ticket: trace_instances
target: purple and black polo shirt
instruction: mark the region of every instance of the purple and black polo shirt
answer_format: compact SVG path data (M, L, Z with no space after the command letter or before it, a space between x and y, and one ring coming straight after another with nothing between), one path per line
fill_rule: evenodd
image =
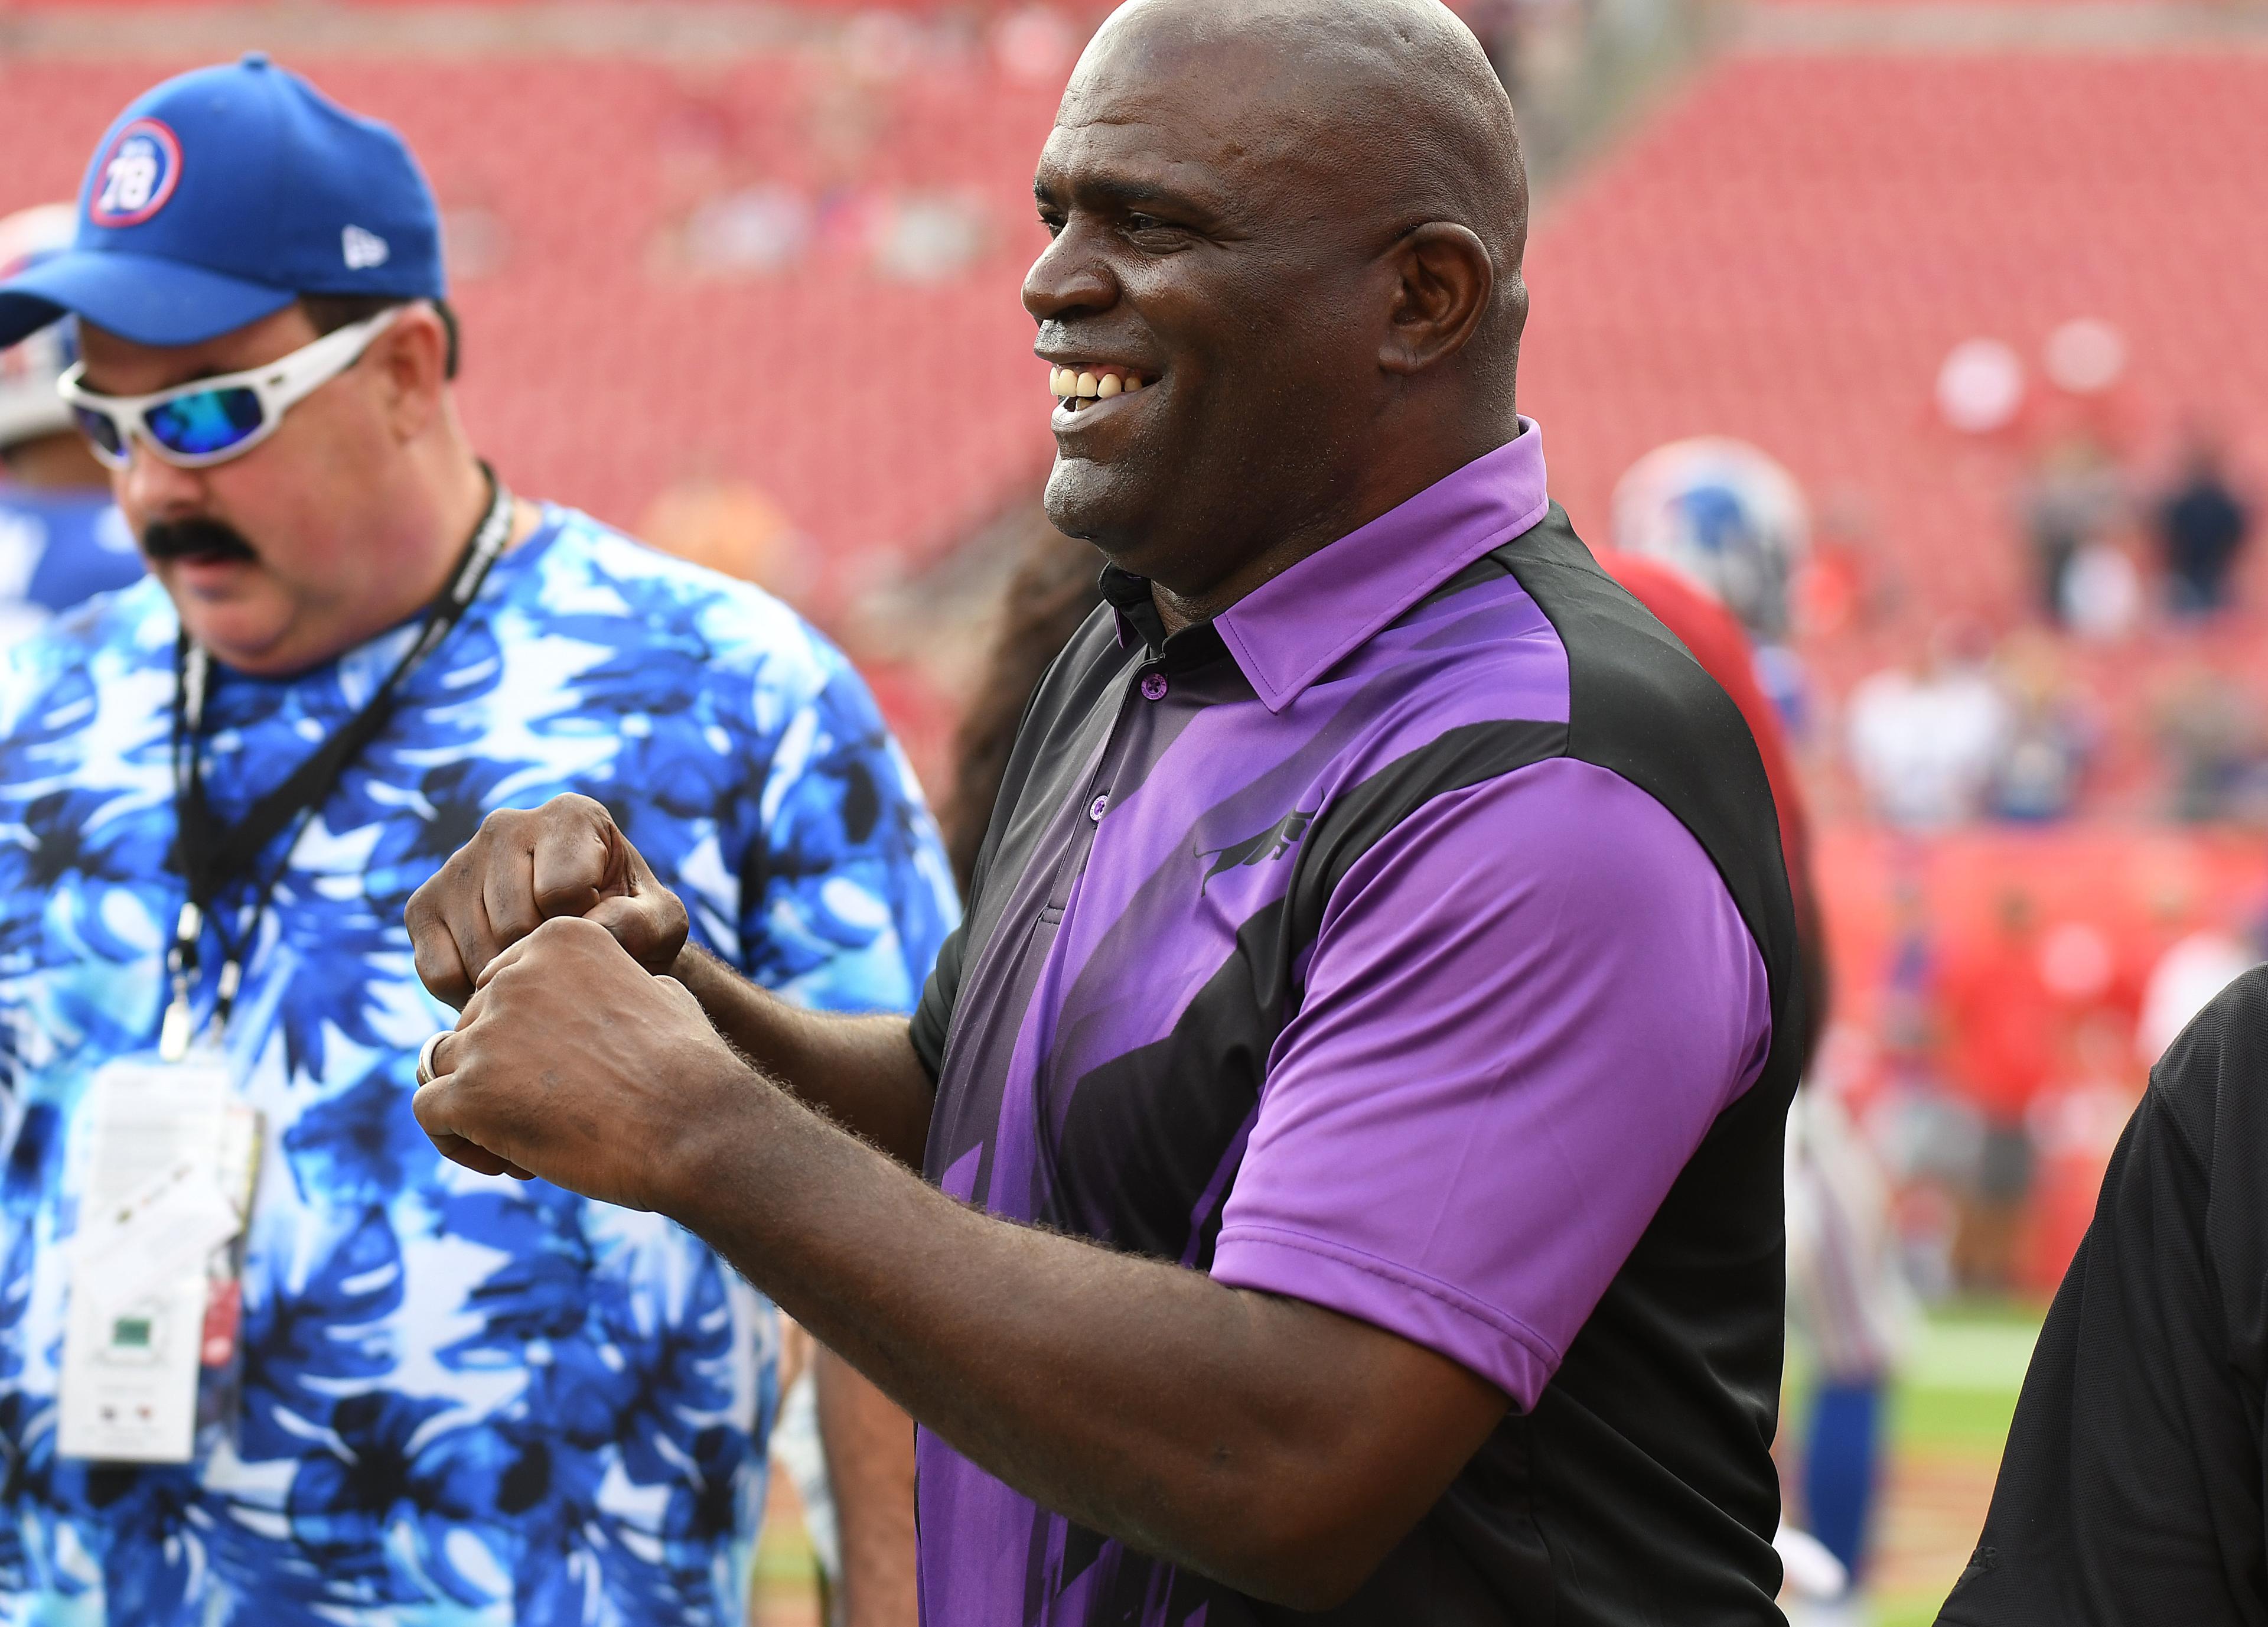
M1597 566L1547 498L1539 431L1523 419L1521 436L1258 588L1211 622L1166 637L1141 580L1106 572L1108 599L1043 680L1020 734L961 931L946 946L914 1024L915 1044L939 1082L927 1172L948 1194L990 1210L1357 1316L1453 1358L1506 1392L1507 1419L1336 1623L1776 1623L1778 1484L1769 1456L1782 1356L1782 1126L1801 1049L1793 917L1768 783L1740 713L1668 633ZM929 1627L1233 1627L1290 1616L1048 1513L924 1431L919 1448L924 1609Z

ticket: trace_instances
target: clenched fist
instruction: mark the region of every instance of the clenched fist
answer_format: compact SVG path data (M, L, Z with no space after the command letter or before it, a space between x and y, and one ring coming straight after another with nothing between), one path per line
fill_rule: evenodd
M729 1126L733 1106L765 1087L718 1035L684 986L639 965L609 931L589 919L554 918L487 963L453 1032L440 1041L433 1059L434 1082L419 1088L413 1103L418 1120L446 1155L482 1173L535 1175L591 1197L631 1208L666 1210L704 1166L705 1151Z
M603 805L588 797L567 794L532 811L500 810L487 817L475 836L412 896L405 913L419 978L438 998L461 1010L492 962L549 920L577 917L602 926L640 966L657 975L669 972L687 941L688 916L681 901L658 882L644 859L622 835Z

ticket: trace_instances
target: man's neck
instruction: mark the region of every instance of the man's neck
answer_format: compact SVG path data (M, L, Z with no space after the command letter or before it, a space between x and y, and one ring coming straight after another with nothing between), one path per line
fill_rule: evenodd
M421 528L427 536L418 556L421 568L403 573L401 596L383 607L383 614L347 648L355 647L421 614L445 593L464 559L467 545L484 520L493 496L488 479L477 462L468 456L436 486Z
M1360 483L1348 499L1311 515L1252 551L1241 564L1200 590L1182 594L1152 580L1151 595L1167 635L1214 618L1260 587L1513 440L1521 433L1516 413L1509 413L1511 428L1502 434L1456 442L1442 436L1412 457L1381 459L1370 477Z

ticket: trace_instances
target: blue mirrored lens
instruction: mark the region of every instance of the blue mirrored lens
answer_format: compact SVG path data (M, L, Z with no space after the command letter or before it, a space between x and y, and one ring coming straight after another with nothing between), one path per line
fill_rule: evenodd
M75 404L72 410L79 429L88 440L103 451L114 456L123 456L123 442L119 433L116 422L108 414Z
M257 392L246 387L188 393L148 410L144 418L151 437L164 448L182 455L202 455L223 451L240 442L260 427L263 412Z

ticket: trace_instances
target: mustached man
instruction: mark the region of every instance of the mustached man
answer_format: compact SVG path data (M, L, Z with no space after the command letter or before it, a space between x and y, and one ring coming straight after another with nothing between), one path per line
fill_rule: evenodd
M775 1397L773 1312L707 1247L674 1224L534 1181L492 1185L438 1156L410 1109L418 1044L449 1016L414 976L403 905L490 812L579 790L604 802L699 918L693 930L718 955L799 1003L840 1011L908 1009L956 909L932 824L864 686L833 647L762 592L662 558L580 514L519 497L476 455L451 402L457 348L431 193L400 138L255 55L160 84L117 117L85 172L73 247L0 285L0 344L74 315L83 355L62 386L152 574L56 621L0 668L0 1076L7 1102L0 1283L0 1621L51 1623L740 1623ZM546 892L540 865L512 884Z

